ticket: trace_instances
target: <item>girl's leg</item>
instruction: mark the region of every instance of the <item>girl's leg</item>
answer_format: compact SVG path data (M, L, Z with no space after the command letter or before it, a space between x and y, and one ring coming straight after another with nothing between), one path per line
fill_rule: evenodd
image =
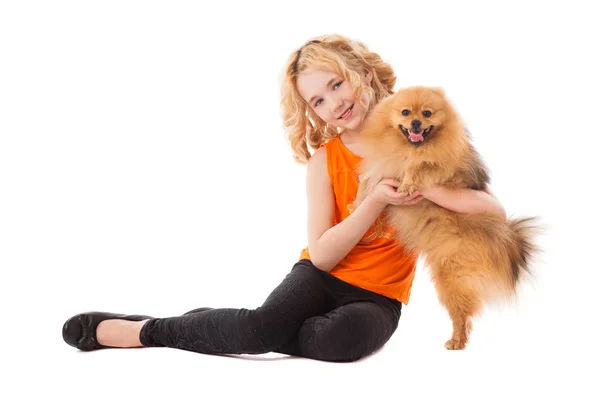
M292 340L285 345L275 351L280 353L327 361L338 361L342 362L355 361L371 354L381 348L390 338L397 328L401 311L401 303L385 305L385 302L365 302L361 301L340 306L323 316L314 316L307 319Z
M306 319L329 312L333 307L328 298L323 276L313 264L306 260L302 260L295 265L291 271L259 308L251 310L230 308L210 309L204 311L171 318L153 318L147 321L142 328L138 338L144 347L169 347L209 354L256 354L270 352L291 340Z

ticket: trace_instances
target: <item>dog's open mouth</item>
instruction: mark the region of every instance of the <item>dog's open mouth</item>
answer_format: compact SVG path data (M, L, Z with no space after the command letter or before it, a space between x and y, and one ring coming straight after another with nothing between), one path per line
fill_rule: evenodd
M401 131L411 144L418 145L422 143L427 137L434 127L432 124L427 129L411 130L406 129L403 125L398 125Z

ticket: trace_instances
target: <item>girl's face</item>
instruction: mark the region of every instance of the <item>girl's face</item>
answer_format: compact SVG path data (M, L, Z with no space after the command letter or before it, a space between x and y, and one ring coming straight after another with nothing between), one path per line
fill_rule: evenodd
M364 106L353 96L353 92L351 84L336 73L322 70L309 69L304 71L298 75L297 82L297 88L298 92L320 118L331 127L336 128L340 128L350 132L359 130L367 113L368 101L367 93L363 93L363 100L366 106ZM363 75L363 85L369 85L371 77L370 74Z

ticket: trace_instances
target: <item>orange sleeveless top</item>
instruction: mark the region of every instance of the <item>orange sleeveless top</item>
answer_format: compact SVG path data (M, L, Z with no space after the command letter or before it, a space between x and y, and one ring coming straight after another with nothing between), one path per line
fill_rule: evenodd
M380 216L351 251L334 268L330 270L330 274L346 282L370 291L398 300L404 304L408 304L417 263L418 254L410 253L393 237L394 229L383 223ZM357 171L361 158L350 151L338 136L325 144L327 156L327 167L335 195L335 205L334 224L340 223L353 212L353 203L358 190L358 182ZM300 258L310 259L308 248L304 248L301 252Z

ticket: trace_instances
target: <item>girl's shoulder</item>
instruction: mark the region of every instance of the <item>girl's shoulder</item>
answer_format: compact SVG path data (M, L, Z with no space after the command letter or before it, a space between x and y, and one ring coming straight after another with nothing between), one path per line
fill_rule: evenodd
M307 173L309 177L316 173L320 173L327 172L327 150L325 146L321 145L312 155L308 161L307 166Z

